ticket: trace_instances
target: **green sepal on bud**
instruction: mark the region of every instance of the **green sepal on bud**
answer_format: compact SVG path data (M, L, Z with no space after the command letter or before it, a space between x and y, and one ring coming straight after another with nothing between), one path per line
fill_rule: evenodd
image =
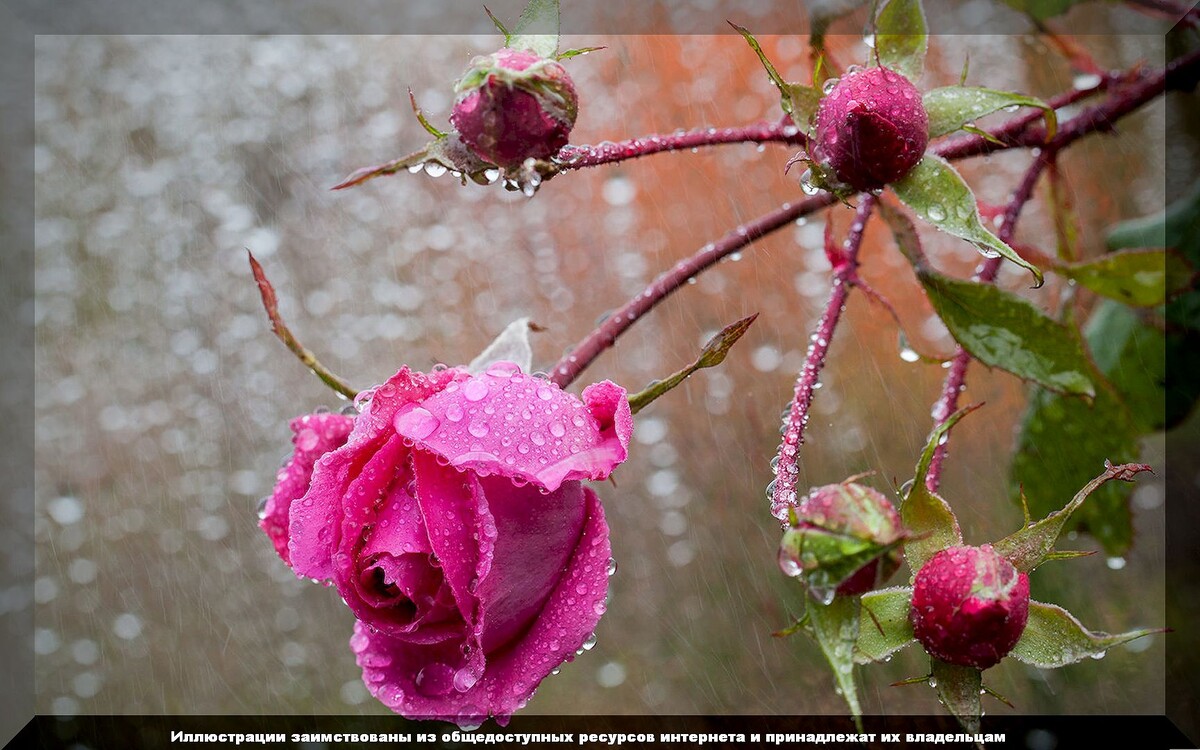
M898 514L889 501L876 490L848 481L814 489L790 514L790 523L784 534L779 551L779 565L786 575L800 577L815 599L827 604L837 595L854 596L872 590L892 576L901 564L900 548L907 536Z

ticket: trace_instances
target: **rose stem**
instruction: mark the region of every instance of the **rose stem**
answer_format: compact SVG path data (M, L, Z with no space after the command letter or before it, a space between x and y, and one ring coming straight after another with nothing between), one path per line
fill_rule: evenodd
M353 400L359 392L321 364L314 354L300 343L283 321L278 309L278 300L274 289L261 266L248 249L248 257L252 272L259 289L263 305L271 322L273 332L299 359L331 389L348 399Z
M739 226L716 242L705 245L701 250L660 275L641 293L624 304L562 357L552 370L551 379L561 387L566 387L601 353L613 345L616 339L647 312L694 276L726 257L755 241L803 216L836 202L836 198L829 192L792 204L785 203L779 208L751 222Z
M822 194L793 205L788 204L744 226L747 235L732 233L709 245L663 274L570 349L554 367L551 379L562 387L568 386L600 354L614 344L616 339L644 314L694 276L728 255L795 219L834 202L832 195ZM1060 147L1087 133L1107 127L1112 119L1128 112L1162 92L1166 88L1184 89L1194 84L1200 56L1194 53L1177 59L1156 74L1145 76L1138 85L1122 92L1103 104L1085 111L1062 127L1051 144L1045 144L1045 130L1028 127L1041 118L1041 110L1015 117L989 134L1005 143L1001 146L979 136L960 137L935 145L932 150L943 157L955 160L1021 146ZM1105 89L1121 80L1124 74L1114 74L1103 78L1097 87L1084 90L1073 89L1050 99L1049 104L1056 108L1064 107ZM615 144L611 147L579 147L606 159L586 164L614 163L663 150L628 153ZM722 130L710 136L706 130L680 136L701 135L706 139L720 138ZM777 127L782 137L783 123L773 126L764 124L762 133ZM648 141L645 137L624 142L625 146ZM580 163L564 166L579 167Z
M858 253L862 243L865 226L875 205L875 195L862 194L850 231L841 248L841 256L834 265L830 295L810 341L787 415L783 421L783 435L774 466L775 478L770 487L771 512L778 519L786 522L788 508L795 504L798 473L798 450L803 441L803 436L816 386L851 286L856 280Z
M557 171L567 171L624 161L658 153L737 143L757 143L776 142L794 145L803 145L807 139L789 117L777 123L762 122L740 127L699 129L667 135L650 135L617 142L608 142L597 145L565 146L555 157L562 162Z

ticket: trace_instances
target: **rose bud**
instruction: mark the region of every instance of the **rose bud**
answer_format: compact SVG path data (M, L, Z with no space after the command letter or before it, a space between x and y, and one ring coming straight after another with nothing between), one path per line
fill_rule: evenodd
M409 718L442 719L475 726L492 715L503 721L528 700L542 679L586 643L604 612L611 552L604 513L597 495L580 480L605 478L625 459L633 422L624 389L605 381L586 388L581 399L506 362L494 363L478 376L458 367L422 374L405 368L359 400L361 411L345 444L317 459L306 493L290 502L288 555L296 575L331 581L358 619L350 642L369 692L391 709ZM277 489L281 498L295 493Z
M813 488L794 511L794 522L785 532L780 549L780 567L789 575L802 576L809 589L820 599L831 600L834 594L853 596L872 590L892 576L902 562L898 543L905 536L901 519L888 500L876 490L850 482Z
M979 547L963 546L944 549L928 560L915 577L910 617L916 638L930 655L951 664L985 669L996 664L1016 645L1025 628L1029 606L1029 580L1026 573L1020 572L989 545Z
M846 72L821 101L817 112L815 133L811 143L812 157L827 182L839 183L859 191L876 190L903 177L921 160L928 142L928 117L923 105L920 91L901 74L882 67L872 67Z
M486 161L501 167L517 167L529 158L542 159L555 155L566 143L577 116L577 98L573 83L562 65L557 61L540 57L531 51L504 48L489 56L477 57L455 88L457 97L450 119L462 139L475 154Z

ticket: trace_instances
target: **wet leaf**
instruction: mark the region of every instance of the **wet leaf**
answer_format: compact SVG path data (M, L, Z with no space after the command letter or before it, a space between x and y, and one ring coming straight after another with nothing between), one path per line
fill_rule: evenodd
M1055 268L1056 272L1074 280L1083 286L1101 295L1129 305L1144 307L1152 307L1164 304L1167 299L1185 291L1191 286L1195 272L1179 252L1156 249L1116 251L1088 261L1062 264Z
M554 58L557 52L559 41L559 0L529 0L518 19L511 35L506 40L506 46L515 49L527 49L544 58Z
M985 228L981 222L975 197L970 188L948 162L933 154L927 154L911 172L892 186L898 197L922 218L940 229L974 244L986 255L999 255L1030 271L1034 276L1037 287L1043 283L1041 271L1023 259L1010 247Z
M932 658L931 680L935 683L935 690L947 709L959 722L967 732L975 733L979 731L982 712L981 700L982 684L982 671L976 668L952 665Z
M1162 331L1146 321L1134 310L1112 301L1105 301L1093 311L1085 330L1085 336L1097 367L1104 372L1126 406L1138 432L1143 434L1163 429L1168 423L1166 386L1168 377L1166 347L1167 339Z
M913 630L909 617L913 589L906 587L896 587L869 592L862 596L858 636L856 643L855 659L859 663L864 663L885 661L891 655L914 642Z
M876 18L875 47L880 65L898 72L914 83L922 76L927 45L927 26L920 0L889 0Z
M859 628L859 599L855 597L836 597L827 605L808 597L806 610L808 631L817 642L831 667L837 684L856 722L860 722L861 712L854 674L854 654Z
M1072 515L1085 501L1088 497L1103 485L1115 479L1129 482L1137 472L1149 471L1149 466L1134 464L1124 464L1116 466L1106 462L1105 470L1077 492L1072 500L1060 510L1051 513L1041 520L1025 527L994 544L994 549L1020 571L1028 573L1047 559Z
M937 446L959 420L979 406L970 406L956 412L930 433L917 465L914 478L899 508L902 521L910 536L904 547L905 557L911 572L910 582L929 559L938 551L962 543L962 534L956 518L946 501L926 487L926 480Z
M1200 267L1200 181L1197 181L1186 195L1168 206L1165 210L1149 216L1122 222L1110 228L1106 238L1107 245L1110 249L1170 247L1182 253L1194 267Z
M1101 658L1108 649L1151 634L1167 632L1163 629L1142 629L1119 634L1111 634L1090 631L1066 610L1055 605L1031 601L1026 627L1020 639L1009 655L1022 662L1044 669L1055 668L1075 663L1087 657Z
M628 397L632 412L636 413L662 395L676 387L697 370L716 366L722 363L731 347L739 340L758 317L756 313L723 328L707 342L699 358L691 364L663 380L654 382L641 391Z
M1053 109L1040 99L1020 94L979 87L963 86L949 86L930 90L923 95L923 102L929 117L929 137L934 138L956 131L982 117L1008 107L1021 106L1037 107L1043 110L1046 123L1047 139L1052 138L1057 129L1057 120Z
M926 269L918 269L918 276L933 307L956 341L975 358L987 365L1001 369L1053 391L1092 397L1096 392L1090 376L1091 366L1078 338L1071 329L1055 320L1027 301L992 285L954 279Z
M1031 512L1039 517L1059 509L1065 498L1070 497L1094 475L1099 464L1106 459L1120 463L1137 460L1138 452L1138 430L1128 410L1112 386L1096 373L1097 394L1090 405L1082 399L1065 397L1039 389L1032 398L1024 419L1010 475L1011 494L1015 499L1023 486ZM1128 503L1130 486L1114 483L1102 487L1076 512L1068 528L1083 528L1094 536L1109 555L1122 555L1131 544L1133 536L1131 512Z

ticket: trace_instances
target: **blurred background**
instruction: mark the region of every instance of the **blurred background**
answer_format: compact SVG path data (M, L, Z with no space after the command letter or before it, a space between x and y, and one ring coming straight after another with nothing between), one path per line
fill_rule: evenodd
M35 46L36 334L35 670L38 714L387 713L368 696L347 644L354 618L333 592L292 577L256 524L255 510L290 445L286 419L339 401L272 337L244 256L252 249L279 292L284 317L304 344L359 388L380 382L400 367L469 362L509 321L526 314L549 329L535 338L535 364L547 368L603 314L639 292L656 275L738 224L802 196L785 147L742 145L663 156L557 177L532 197L416 173L379 179L349 191L328 191L347 172L415 150L427 140L406 102L408 87L435 124L447 122L454 83L473 55L497 48L498 36L459 37L39 36ZM546 680L526 714L845 714L817 647L802 636L774 638L802 609L802 592L774 563L780 532L764 496L779 423L830 279L821 243L826 221L844 234L852 212L840 205L785 229L710 270L649 314L582 376L576 387L607 377L633 390L688 363L717 328L757 311L760 319L720 368L701 372L638 415L631 458L599 492L605 502L618 566L596 647ZM740 36L568 37L563 46L606 45L607 49L567 62L582 100L573 143L779 118L777 94ZM801 487L832 483L863 471L885 495L911 475L944 373L937 365L903 361L891 317L855 293L833 347L801 457ZM1120 562L1097 556L1038 570L1033 597L1065 605L1092 628L1113 631L1165 623L1163 439L1144 445L1157 476L1139 480L1133 496L1137 542ZM988 402L955 431L942 487L972 543L995 540L1021 523L1020 510L1007 502L1006 475L1025 390L1013 377L974 366L965 399ZM1086 140L1064 157L1087 253L1099 253L1106 226L1163 207L1165 110L1160 100L1125 121L1117 134ZM1156 635L1114 650L1104 659L1045 673L1006 659L987 680L1022 713L1163 713L1165 639ZM969 49L972 83L1048 96L1080 82L1041 40L1017 36L933 38L923 88L956 82ZM895 304L917 349L943 355L953 350L885 230L871 222L861 274ZM926 671L920 652L911 648L861 678L866 713L938 713L932 690L888 684ZM1163 63L1162 36L1129 36L1104 4L1081 18L1079 42L1108 67ZM1029 160L1015 152L961 165L982 201L1002 203ZM805 39L762 35L763 46L789 81L810 76ZM965 276L980 259L968 245L927 232L927 249L941 267ZM1054 237L1041 190L1020 224L1019 239L1035 244ZM999 283L1053 309L1062 291L1052 283L1033 293L1020 273L1004 272ZM830 43L842 65L867 58L861 38L837 35ZM849 35L861 29L861 17L834 28Z

